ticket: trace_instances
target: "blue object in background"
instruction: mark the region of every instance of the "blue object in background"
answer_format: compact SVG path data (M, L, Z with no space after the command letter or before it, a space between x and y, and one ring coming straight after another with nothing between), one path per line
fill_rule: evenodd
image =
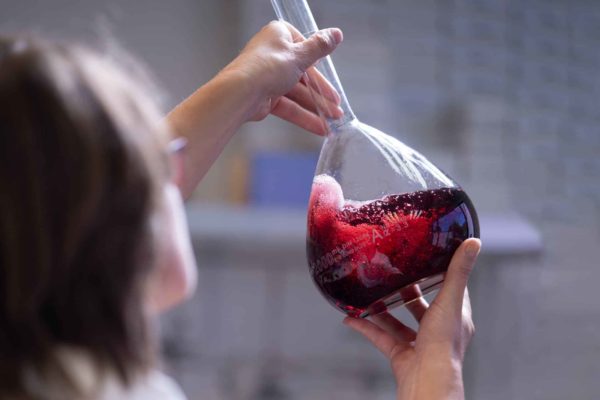
M267 206L271 207L302 208L307 207L311 187L315 169L318 159L318 154L309 152L258 152L252 158L251 164L250 179L249 201L250 205L262 207Z

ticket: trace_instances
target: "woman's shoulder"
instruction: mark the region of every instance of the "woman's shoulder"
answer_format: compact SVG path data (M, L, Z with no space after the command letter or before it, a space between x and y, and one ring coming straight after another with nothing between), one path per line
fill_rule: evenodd
M138 377L129 385L125 387L115 374L103 369L96 368L90 358L82 352L67 348L57 349L57 353L61 366L77 387L79 392L85 399L105 400L186 400L185 395L174 380L156 368ZM42 377L30 370L24 375L28 392L35 398L54 399L65 399L65 389L58 381L46 375Z

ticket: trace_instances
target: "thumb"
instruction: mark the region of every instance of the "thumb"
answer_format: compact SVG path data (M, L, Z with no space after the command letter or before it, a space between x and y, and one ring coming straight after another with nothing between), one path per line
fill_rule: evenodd
M343 35L341 30L337 28L328 28L316 32L307 39L297 43L297 57L298 65L304 73L305 71L320 59L332 53L335 49L343 40Z
M447 309L458 311L460 313L462 309L463 298L469 277L481 248L481 243L479 239L466 239L456 251L451 261L442 286L439 293L434 301L436 301L441 304L445 304Z

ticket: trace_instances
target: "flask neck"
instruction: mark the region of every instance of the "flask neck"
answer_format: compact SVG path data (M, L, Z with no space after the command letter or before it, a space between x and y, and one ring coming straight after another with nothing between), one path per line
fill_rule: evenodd
M291 24L295 27L302 33L304 37L308 37L319 30L306 0L271 0L274 9L278 18ZM327 56L318 62L315 67L339 94L341 101L339 106L343 110L344 114L339 118L335 119L327 117L325 112L319 106L320 102L315 101L319 113L327 122L330 133L343 125L356 119L356 118L350 106L336 71L330 56ZM317 92L322 93L317 84L312 86Z
M340 96L340 102L339 107L343 110L343 115L336 119L327 117L324 111L318 106L320 103L316 102L319 114L323 118L327 121L329 133L350 122L356 119L340 81L332 61L328 55L327 57L319 61L315 67L334 88Z

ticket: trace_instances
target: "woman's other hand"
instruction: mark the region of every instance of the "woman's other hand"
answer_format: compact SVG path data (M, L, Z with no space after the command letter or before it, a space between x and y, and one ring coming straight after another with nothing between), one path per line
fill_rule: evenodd
M224 69L222 73L240 73L245 76L247 84L251 86L255 94L248 120L261 120L271 113L316 134L325 135L327 130L315 107L315 101L318 101L328 117L339 118L344 112L339 108L340 98L335 90L313 66L320 59L332 53L343 38L342 32L336 28L322 29L306 39L291 25L285 22L273 21L267 25L251 39L238 57ZM320 95L316 92L311 93L312 87L318 87ZM309 76L308 80L303 78L305 71Z
M184 163L185 175L180 187L184 198L188 198L240 126L246 122L264 119L270 113L317 134L323 135L327 134L327 127L316 111L315 102L319 102L319 108L327 117L338 118L344 114L339 107L340 98L336 91L313 66L321 58L331 53L342 40L342 32L338 29L326 29L318 32L306 39L292 26L283 22L272 22L255 35L237 58L228 65L215 77L198 89L169 113L167 120L175 136L185 137L188 141ZM311 88L318 86L320 95ZM305 71L309 78L304 80Z
M462 378L462 364L466 349L474 333L469 297L466 285L480 249L480 241L476 239L467 239L457 250L451 262L442 287L430 307L422 297L406 306L420 325L417 333L387 313L376 315L369 321L364 319L346 318L343 322L363 335L390 360L392 369L398 385L397 398L402 400L427 399L465 399Z

